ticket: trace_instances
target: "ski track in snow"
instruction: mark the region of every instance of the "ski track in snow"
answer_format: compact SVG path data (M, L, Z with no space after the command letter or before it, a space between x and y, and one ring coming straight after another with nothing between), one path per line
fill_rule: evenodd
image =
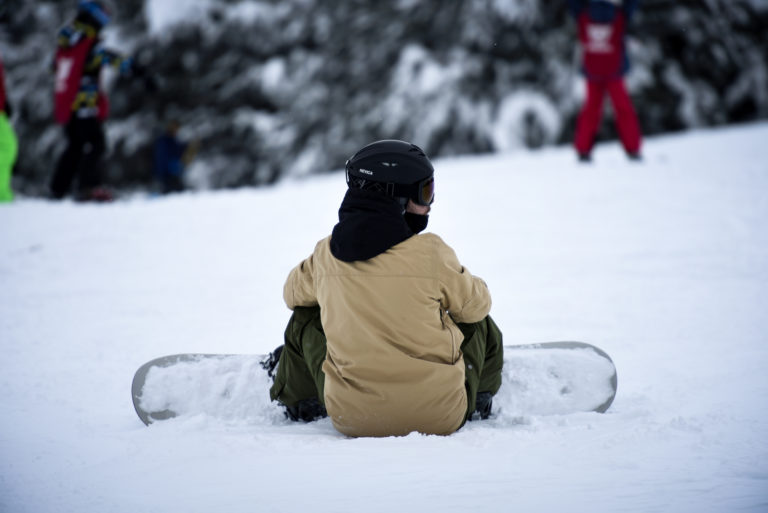
M509 344L580 339L605 349L617 365L620 390L608 414L498 416L486 422L472 422L450 437L418 435L380 439L346 439L326 420L304 425L287 423L277 412L256 422L193 415L144 427L133 411L129 390L133 372L144 362L161 355L186 352L267 353L281 343L288 312L281 300L284 276L332 229L345 186L341 173L284 182L272 188L185 194L159 200L138 196L104 206L24 199L0 207L0 350L0 402L0 512L127 512L378 511L768 512L768 319L768 146L768 123L663 136L646 140L643 164L628 163L616 143L598 146L593 165L577 165L570 148L437 160L437 197L429 227L455 248L463 264L489 283L494 302L492 313Z

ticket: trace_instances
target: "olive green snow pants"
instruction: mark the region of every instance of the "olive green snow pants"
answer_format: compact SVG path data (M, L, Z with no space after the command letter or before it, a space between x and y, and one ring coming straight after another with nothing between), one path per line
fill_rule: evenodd
M317 398L324 405L324 375L322 367L326 354L326 338L321 324L319 307L296 307L285 331L284 346L280 359L274 383L270 390L271 400L277 400L287 406L292 406L304 399ZM465 385L467 390L468 404L466 420L475 410L477 392L490 392L493 396L501 386L501 374L503 362L503 346L502 333L491 318L489 316L477 323L456 323L464 335L464 340L461 346L465 364Z

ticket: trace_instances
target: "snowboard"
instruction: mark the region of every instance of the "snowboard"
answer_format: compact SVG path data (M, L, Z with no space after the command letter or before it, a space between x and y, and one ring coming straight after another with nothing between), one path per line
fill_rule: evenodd
M132 384L133 405L141 421L146 425L176 417L207 415L215 418L253 423L278 422L282 419L282 408L270 401L268 391L273 379L268 372L269 355L187 353L160 357L143 364L135 373ZM613 402L617 389L617 371L609 355L599 348L587 343L567 341L505 346L501 388L494 398L492 415L516 418L534 415L560 415L581 412L605 412Z

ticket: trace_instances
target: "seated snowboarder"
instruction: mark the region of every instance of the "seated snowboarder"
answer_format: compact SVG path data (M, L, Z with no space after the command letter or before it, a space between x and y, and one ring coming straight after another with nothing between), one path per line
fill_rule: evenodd
M346 164L347 191L339 211L339 222L328 237L318 242L312 255L291 271L284 286L284 300L293 313L285 333L285 344L273 353L273 364L278 363L270 396L284 405L291 419L309 421L329 414L336 429L349 436L394 436L414 432L446 435L454 432L473 417L488 418L493 396L500 388L503 359L502 334L489 315L492 300L486 284L460 264L453 250L437 234L423 234L434 197L433 165L421 149L404 141L386 140L373 143L359 150Z

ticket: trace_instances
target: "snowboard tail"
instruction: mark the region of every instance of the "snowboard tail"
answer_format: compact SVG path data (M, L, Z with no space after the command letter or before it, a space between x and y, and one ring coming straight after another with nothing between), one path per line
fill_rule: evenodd
M272 383L269 355L184 353L160 357L143 364L135 373L132 384L133 405L139 417L146 425L180 416L204 414L218 418L259 423L266 418L277 419L283 417L280 408L269 400L268 390ZM517 416L563 414L578 412L605 412L614 400L618 384L616 368L607 353L591 344L569 341L505 346L502 387L493 399L494 414Z

